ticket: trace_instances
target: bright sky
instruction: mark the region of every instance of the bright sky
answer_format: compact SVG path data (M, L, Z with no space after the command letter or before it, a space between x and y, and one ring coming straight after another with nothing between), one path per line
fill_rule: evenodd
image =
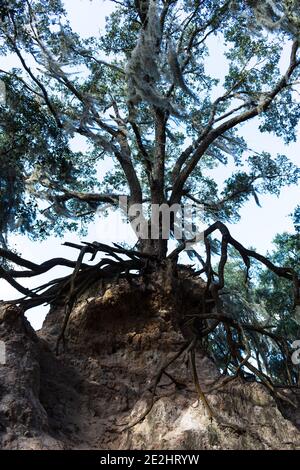
M255 246L257 250L263 254L272 248L271 242L276 233L294 230L289 216L299 202L299 188L291 187L282 190L280 197L270 196L260 196L261 209L253 201L247 202L241 211L241 221L234 225L229 226L232 235L246 246ZM105 18L113 9L113 3L108 0L64 0L73 29L85 37L97 36L104 26ZM14 236L11 242L24 257L33 261L40 263L50 258L60 256L75 259L78 254L75 250L61 246L63 240L53 237L43 242L32 242L25 237L19 236ZM243 134L248 143L249 147L257 151L265 150L273 154L282 153L288 156L294 163L298 162L299 143L284 145L281 139L269 134L260 134L257 128L257 119L243 125ZM105 219L98 219L90 226L87 241L97 241L108 243L125 241L134 244L135 237L130 227L123 225L119 215L115 213ZM214 37L211 42L211 55L206 64L206 71L218 78L223 78L225 67L224 59L222 53L222 43ZM22 283L28 287L38 285L52 278L67 274L69 270L57 268L42 276L37 280L27 280ZM28 312L27 316L35 329L40 328L48 307L39 307ZM0 284L2 300L6 300L19 297L15 290L1 279ZM222 181L232 173L232 165L221 167L213 172L218 181ZM77 242L81 240L75 234L66 234L64 240ZM6 65L18 65L10 60L6 60ZM77 140L77 148L82 144Z

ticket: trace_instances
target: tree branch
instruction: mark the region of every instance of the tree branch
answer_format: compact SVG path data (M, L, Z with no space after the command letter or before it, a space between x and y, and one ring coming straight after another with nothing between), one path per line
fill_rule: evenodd
M297 53L299 44L297 39L293 43L290 58L290 62L287 71L278 82L274 89L269 92L264 94L264 98L261 103L230 119L221 124L217 127L207 131L207 128L195 143L190 146L182 153L185 155L180 157L180 162L184 161L189 155L193 152L189 161L179 174L174 182L173 190L170 199L170 204L176 203L180 202L184 186L188 178L199 162L210 145L219 137L227 131L246 121L247 121L267 110L270 105L281 91L289 85L289 79L295 70L300 64L300 60L297 60ZM213 124L213 120L211 120L211 124ZM219 100L224 98L222 96Z

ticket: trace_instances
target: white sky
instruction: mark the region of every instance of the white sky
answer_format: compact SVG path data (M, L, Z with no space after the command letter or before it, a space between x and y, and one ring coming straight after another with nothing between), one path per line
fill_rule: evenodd
M288 215L292 213L299 201L299 188L291 187L282 190L279 198L272 196L260 196L261 209L252 200L244 205L241 211L241 221L234 225L230 225L229 228L233 236L246 246L255 246L257 250L263 254L272 248L271 242L276 233L293 230L292 222ZM113 10L113 3L108 0L64 0L73 29L85 37L100 35L99 31L104 28L105 17ZM75 250L61 246L62 240L52 237L43 242L32 242L23 236L13 236L12 243L25 258L40 263L50 258L60 256L75 259L78 254ZM295 143L288 146L284 145L281 139L269 134L261 134L257 128L257 119L243 125L243 135L246 139L249 147L257 151L267 151L274 155L282 153L288 156L294 163L298 162L299 143ZM119 214L114 213L109 218L102 220L97 219L90 227L86 241L92 241L96 240L107 243L126 241L133 244L136 240L131 228L122 224ZM211 42L211 55L206 64L206 71L218 78L223 78L225 71L224 59L222 53L222 43L214 37ZM30 288L52 279L71 272L67 269L57 268L35 280L27 280L22 283ZM40 328L48 307L40 307L30 310L27 315L35 329ZM20 297L5 281L1 280L0 284L1 292L0 297L4 300ZM213 173L219 182L230 176L233 168L231 164L226 167L221 166ZM66 234L64 240L77 242L81 240L75 234ZM18 65L7 59L5 65ZM287 48L286 58L290 53Z

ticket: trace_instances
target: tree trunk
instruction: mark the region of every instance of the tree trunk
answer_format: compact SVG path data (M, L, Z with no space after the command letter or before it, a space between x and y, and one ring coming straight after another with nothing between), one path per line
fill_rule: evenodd
M149 238L149 239L139 241L139 251L156 256L160 259L162 259L166 258L168 246L168 240L161 239L157 239L157 240Z
M162 204L166 204L165 189L165 156L166 134L166 127L165 114L158 110L156 110L155 133L155 142L154 161L150 178L151 200L151 211L152 215L155 210L159 208ZM158 239L152 238L151 225L153 220L149 221L149 230L148 239L142 240L140 245L143 252L157 256L159 259L163 259L167 256L168 240L163 238L162 220L159 214L158 227Z

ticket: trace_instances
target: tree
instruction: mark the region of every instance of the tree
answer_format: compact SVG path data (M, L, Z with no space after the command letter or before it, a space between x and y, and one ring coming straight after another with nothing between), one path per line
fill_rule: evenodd
M293 297L293 290L291 284L280 278L273 277L267 270L263 270L259 277L259 282L255 292L258 299L264 299L266 309L269 313L271 322L275 325L274 331L279 335L287 338L290 345L299 338L299 325L300 321L299 314L299 306L294 310ZM278 263L290 266L299 274L300 248L298 233L292 234L286 232L281 234L277 234L274 240L275 248L268 258L278 265ZM270 369L271 367L275 376L280 377L284 376L283 371L283 363L274 350L268 352L271 360ZM295 367L295 383L300 383L299 373Z
M27 178L17 193L32 192L37 198L48 199L52 205L42 213L61 224L61 215L81 217L102 203L118 204L118 195L129 194L130 205L148 200L155 204L183 203L189 200L197 201L204 205L209 220L235 220L238 216L238 210L248 198L265 192L278 193L282 185L295 183L298 174L284 155L257 154L247 148L247 144L237 133L240 124L257 116L261 117L261 131L276 132L288 142L295 139L295 128L299 113L292 86L298 77L297 38L293 41L289 66L279 81L278 64L283 40L290 39L291 33L281 29L276 36L266 37L258 24L254 36L249 36L246 28L252 15L247 2L238 6L231 2L184 2L123 2L109 18L105 36L83 41L70 29L59 1L51 2L48 18L48 7L42 1L30 2L10 2L1 24L2 54L13 53L20 59L23 71L17 70L1 74L6 83L9 106L5 108L2 128L4 153L17 133L14 125L22 132L24 121L50 144L53 135L61 141L59 149L53 149L48 166L43 150L22 142L29 155L31 167L26 169ZM210 97L215 81L205 74L206 40L213 34L223 35L226 41L230 66L223 85L224 93L214 100ZM228 154L235 159L237 170L226 182L222 193L218 197L216 184L205 176L205 168L220 162L226 165ZM115 170L105 177L101 186L89 173L82 175L84 168L92 168L102 158L113 158ZM68 149L68 142L75 133L86 136L93 150L80 158ZM166 255L166 241L156 240L149 249ZM16 224L26 230L26 222L17 217ZM243 158L247 160L248 171L242 167ZM61 167L60 173L53 172L53 168ZM107 60L101 58L105 53Z
M245 266L238 252L230 252L230 259L225 268L225 281L226 289L223 293L223 300L226 308L236 320L240 320L262 325L270 329L276 335L286 338L290 347L299 337L299 314L294 308L293 287L291 283L267 269L263 269L256 261L251 269L251 279L245 282ZM268 337L252 333L250 341L252 343L251 350L255 351L255 359L261 370L267 372L277 383L281 384L283 380L288 382L288 378L284 358L284 352L279 352L277 346ZM277 234L273 240L274 250L267 255L269 260L278 265L290 266L299 274L300 247L298 234L296 232L296 222L295 217L295 234L287 233ZM213 354L217 356L224 369L227 365L220 351L226 343L224 332L218 331L214 341L211 345ZM296 367L290 367L294 383L299 383L299 374Z
M130 221L140 215L142 203L150 203L151 217L144 217L143 224L150 228L154 207L184 205L191 201L204 207L206 220L213 223L203 233L206 254L199 273L207 276L207 295L217 304L217 313L207 312L203 317L208 335L221 324L225 328L233 362L240 371L245 364L250 368L249 358L232 349L236 338L242 343L247 332L259 327L240 323L225 316L221 310L219 294L224 287L224 273L229 245L240 253L248 275L251 257L258 260L275 273L293 283L296 303L299 302L299 279L291 267L278 267L265 257L245 248L231 236L224 222L237 220L241 206L252 196L259 205L259 193L279 194L282 186L296 183L300 173L285 156L253 152L239 133L242 124L256 117L260 120L260 132L273 132L287 143L295 140L299 113L295 88L300 72L298 8L296 1L283 0L278 7L272 2L199 0L182 2L178 0L127 0L116 2L116 9L107 20L106 31L102 37L84 40L72 31L60 1L15 0L3 3L0 33L2 54L13 54L20 60L21 70L1 71L1 78L6 84L8 102L0 107L5 119L1 123L1 154L10 153L11 165L2 157L1 166L14 168L11 178L2 177L2 204L7 209L2 230L30 230L34 236L46 235L53 229L61 233L64 229L75 228L77 219L91 220L97 208L108 203L118 209L120 196L127 196ZM79 293L101 276L153 270L166 259L176 267L178 255L191 241L186 233L175 251L168 255L168 239L175 234L175 216L165 238L162 218L158 219L158 238L140 237L138 251L104 246L96 243L73 247L81 249L77 263L59 259L36 265L4 249L0 253L6 260L24 267L27 271L1 268L0 274L25 295L22 303L25 308L52 301L69 287L66 297L66 318L61 339L72 307ZM214 98L217 82L205 73L205 60L208 53L207 40L216 34L224 39L229 67L219 96ZM73 274L63 281L57 280L33 291L26 290L15 280L19 277L33 276L50 269L58 263L75 268ZM219 195L216 182L206 176L205 170L227 162L229 156L234 159L236 170L224 183ZM212 244L211 235L219 229L222 238L218 271L213 270L211 252ZM108 252L114 259L91 267L82 262L87 251L95 255L98 251ZM89 145L89 152L77 154L71 151L70 141L74 135L84 136ZM102 159L111 159L114 168L100 182L94 177L97 166ZM290 49L287 69L282 74L278 66L284 43ZM24 208L24 202L33 197L37 205ZM30 129L30 135L24 138L24 128ZM43 217L47 217L51 222L44 226ZM120 254L127 255L128 260L121 259ZM262 334L271 334L260 328Z
M300 231L300 206L297 206L297 207L294 212L293 217L294 225L296 233L299 233Z

